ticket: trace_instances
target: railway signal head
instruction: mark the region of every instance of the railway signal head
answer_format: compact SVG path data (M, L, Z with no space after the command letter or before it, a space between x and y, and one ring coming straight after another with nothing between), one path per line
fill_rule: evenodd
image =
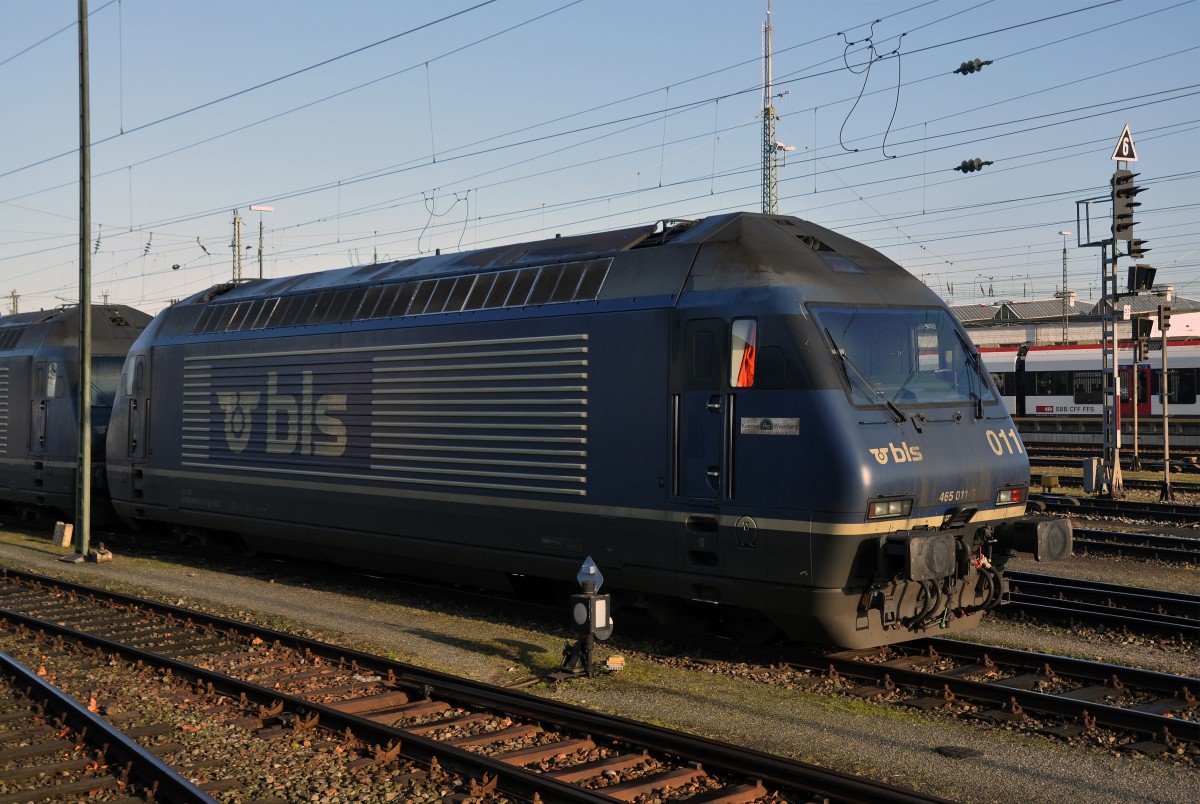
M1135 221L1133 220L1134 208L1141 205L1135 199L1136 195L1146 189L1135 185L1133 181L1137 174L1125 169L1116 170L1111 180L1113 207L1113 235L1115 240L1131 240Z
M1147 241L1143 239L1129 239L1128 256L1133 259L1141 259L1150 249L1144 245Z
M1171 305L1159 305L1158 310L1159 328L1164 337L1170 325L1169 323L1172 310Z
M1156 269L1146 264L1137 264L1128 268L1128 290L1132 292L1149 291L1153 286L1156 273Z

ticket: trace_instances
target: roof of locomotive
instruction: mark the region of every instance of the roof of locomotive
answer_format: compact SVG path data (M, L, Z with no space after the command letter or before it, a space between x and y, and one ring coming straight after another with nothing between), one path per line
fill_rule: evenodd
M708 291L751 291L767 287L788 287L788 310L795 300L867 304L942 304L935 294L901 267L873 249L837 233L798 218L739 212L692 221L664 221L660 224L392 262L272 279L214 286L173 306L165 316L164 335L212 334L439 314L531 309L567 302L619 303L623 309L673 306L689 295L701 296Z
M17 313L0 317L0 352L37 349L44 344L74 345L78 338L79 305L70 305L52 309ZM92 327L94 343L102 344L112 340L129 343L150 323L151 316L133 307L117 304L92 304Z

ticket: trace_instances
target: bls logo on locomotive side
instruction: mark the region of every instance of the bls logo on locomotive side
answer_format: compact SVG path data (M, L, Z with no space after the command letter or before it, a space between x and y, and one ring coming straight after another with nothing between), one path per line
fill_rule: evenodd
M924 460L919 446L911 446L902 441L898 447L891 441L885 448L868 448L871 453L880 465L886 465L890 459L893 463L918 462Z
M344 422L332 414L346 412L346 394L324 394L314 397L312 371L302 371L300 396L278 392L278 372L268 372L267 379L265 418L257 415L262 394L255 392L220 392L216 394L218 404L224 413L224 427L226 442L232 452L241 453L246 450L260 418L265 419L265 452L276 455L296 454L335 457L343 455L347 445L347 431Z

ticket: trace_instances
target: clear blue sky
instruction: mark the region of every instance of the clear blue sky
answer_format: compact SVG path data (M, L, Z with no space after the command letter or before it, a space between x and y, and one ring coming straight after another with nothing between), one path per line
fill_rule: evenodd
M247 207L265 203L265 275L279 276L388 259L760 207L763 0L90 0L93 296L155 312L169 302L230 277L233 209L245 218L244 245L257 246L259 215ZM1076 231L1076 201L1107 195L1117 140L1128 123L1137 148L1142 193L1136 235L1148 240L1159 281L1200 298L1200 4L1195 0L899 0L884 2L773 1L777 138L794 148L780 172L779 209L858 238L894 258L953 303L1051 297L1062 286L1062 229ZM0 0L0 295L17 290L22 311L76 301L78 262L78 84L76 0ZM1099 297L1100 250L1078 247L1070 236L1068 285L1085 300ZM976 156L995 163L966 175L951 168ZM953 74L962 61L993 60L974 76ZM1107 231L1109 207L1093 208L1093 232ZM245 276L259 273L254 248L246 253Z

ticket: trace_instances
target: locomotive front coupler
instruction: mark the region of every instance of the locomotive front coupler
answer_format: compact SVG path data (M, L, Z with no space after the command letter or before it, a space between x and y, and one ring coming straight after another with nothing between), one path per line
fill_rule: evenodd
M1014 521L997 523L993 528L996 546L1005 550L1032 553L1036 561L1065 559L1072 556L1073 540L1073 530L1071 520L1064 518L1030 515Z

